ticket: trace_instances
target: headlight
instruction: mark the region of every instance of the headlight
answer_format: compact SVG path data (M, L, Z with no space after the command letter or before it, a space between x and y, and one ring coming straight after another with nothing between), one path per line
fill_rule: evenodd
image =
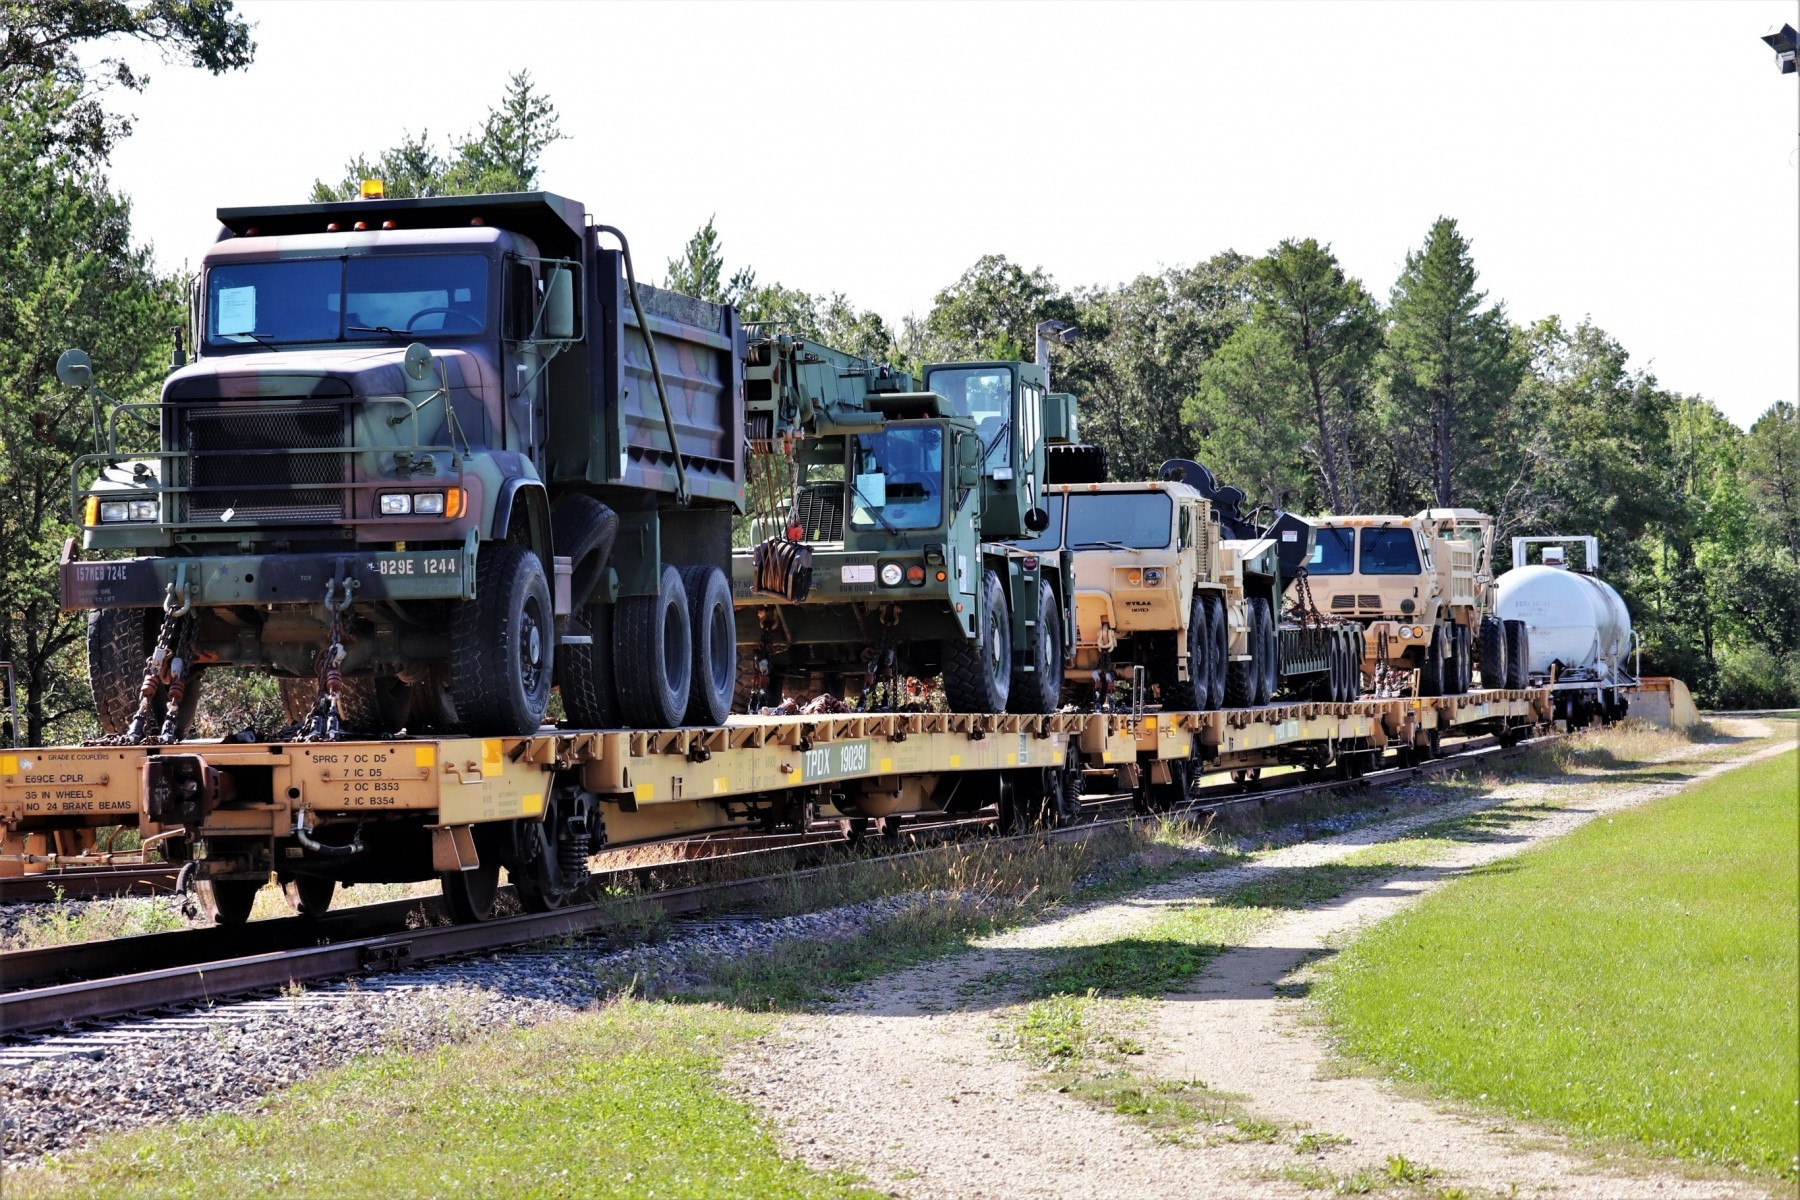
M98 503L98 518L102 523L153 522L160 518L160 506L157 500L103 500Z
M1400 638L1409 639L1412 635L1410 627L1402 626L1399 631Z
M1143 577L1145 586L1152 587L1159 587L1163 584L1164 573L1162 569L1152 568L1145 568Z
M428 493L416 493L412 495L414 513L424 515L442 515L445 510L445 495L440 492L430 492Z
M903 569L898 563L889 563L882 566L880 572L880 578L883 585L891 587L900 585L903 579L904 573Z
M413 500L412 495L401 493L388 493L380 495L379 502L381 515L405 515L412 512Z

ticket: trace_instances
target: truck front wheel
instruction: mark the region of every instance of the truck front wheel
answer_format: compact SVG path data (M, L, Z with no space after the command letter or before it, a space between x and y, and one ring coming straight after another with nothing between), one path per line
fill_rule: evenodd
M1009 710L1016 713L1055 713L1060 706L1064 667L1063 630L1054 592L1049 583L1040 580L1038 587L1035 646L1029 660L1034 669L1030 674L1023 672L1024 662L1016 659L1009 686Z
M518 546L502 544L485 547L477 565L477 597L473 602L457 606L451 623L452 663L451 689L458 718L465 731L477 735L527 735L541 727L550 696L554 658L555 630L551 598L543 567L536 555Z
M944 648L942 673L945 695L952 711L970 713L1005 713L1009 696L1012 668L1010 622L1003 588L996 571L984 569L981 593L976 602L975 637L946 643Z
M137 712L148 658L153 648L161 616L158 611L132 608L92 610L88 615L87 644L89 675L100 729L107 736L124 734ZM191 668L178 723L183 733L191 726L199 696L199 669ZM166 709L167 690L159 689L152 701L146 731L153 734L160 729Z

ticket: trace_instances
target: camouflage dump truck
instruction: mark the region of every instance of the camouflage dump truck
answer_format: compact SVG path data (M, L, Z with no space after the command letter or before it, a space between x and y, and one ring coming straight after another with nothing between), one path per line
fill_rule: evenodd
M800 693L837 690L871 704L892 703L905 679L942 675L945 700L955 712L1053 712L1059 704L1070 595L1060 556L1023 550L1015 542L1042 528L1046 446L1074 441L1075 397L1051 392L1045 362L942 363L925 366L921 386L908 375L789 338L771 335L752 347L746 392L759 476L772 488L733 556L742 704L751 709Z
M332 737L342 730L524 734L539 728L555 683L573 725L719 723L727 714L735 676L729 585L731 522L743 503L742 332L734 310L635 283L624 235L592 221L580 203L547 192L220 209L220 239L206 252L193 288L187 359L180 338L159 402L103 407L85 356L72 350L58 368L64 382L93 390L99 448L78 461L72 495L83 532L60 566L64 608L90 610L89 665L103 730L133 740L180 737L192 708L196 676L227 666L276 674L298 736Z
M1051 526L1028 549L1064 548L1073 558L1077 634L1065 675L1069 691L1079 703L1106 707L1128 668L1154 690L1150 699L1168 709L1208 710L1264 705L1284 692L1334 700L1351 698L1336 682L1348 678L1348 655L1360 644L1357 629L1322 625L1289 626L1280 605L1306 551L1294 552L1295 539L1310 536L1304 521L1286 515L1264 531L1241 516L1242 491L1218 485L1206 468L1189 460L1168 460L1156 482L1053 486L1049 504Z
M1329 617L1354 620L1366 627L1367 639L1359 670L1378 696L1414 694L1425 695L1461 694L1470 688L1478 653L1499 634L1499 621L1492 616L1493 585L1491 559L1494 532L1491 518L1472 509L1428 509L1412 516L1328 516L1313 518L1314 543L1305 568L1313 604ZM1489 647L1485 674L1499 676L1501 654Z

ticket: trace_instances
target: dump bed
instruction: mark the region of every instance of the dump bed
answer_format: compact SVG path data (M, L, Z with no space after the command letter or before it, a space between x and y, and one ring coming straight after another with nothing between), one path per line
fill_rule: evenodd
M596 230L588 230L586 248L590 326L586 343L571 350L569 357L588 356L588 370L553 370L548 456L553 482L610 486L669 494L677 493L676 469L644 334L632 304L619 251L600 248ZM744 438L742 388L745 339L735 309L639 283L638 290L653 337L690 491L697 500L743 506Z

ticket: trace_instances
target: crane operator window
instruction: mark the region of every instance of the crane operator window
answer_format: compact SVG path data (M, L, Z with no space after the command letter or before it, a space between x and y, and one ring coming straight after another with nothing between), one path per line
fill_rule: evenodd
M994 468L1007 466L1010 461L1010 423L1013 395L1013 372L1006 367L975 367L971 368L950 368L933 371L926 377L926 388L950 400L954 413L975 419L986 454L983 470L991 472Z

